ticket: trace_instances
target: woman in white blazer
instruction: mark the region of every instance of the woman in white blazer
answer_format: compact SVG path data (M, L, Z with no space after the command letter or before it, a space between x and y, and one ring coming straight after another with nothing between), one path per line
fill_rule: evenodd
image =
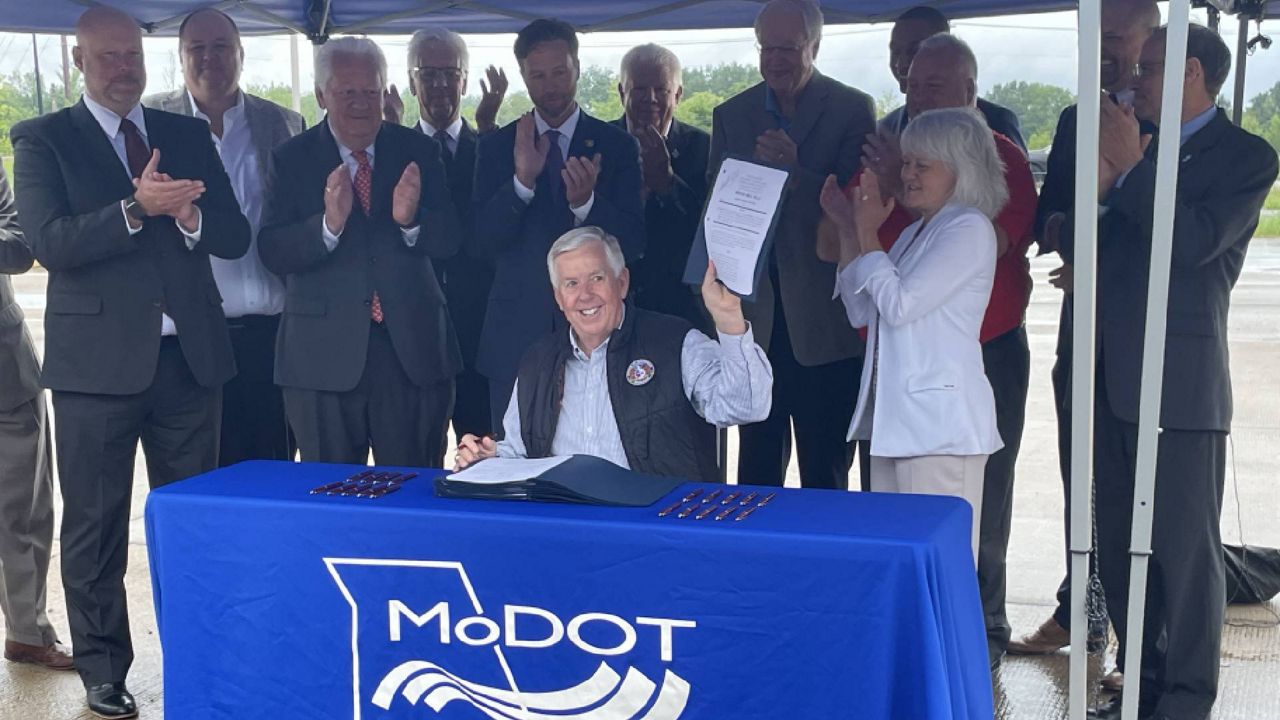
M1008 200L1003 170L988 126L972 109L941 109L914 117L901 136L903 189L901 203L919 217L885 253L876 232L894 206L894 198L882 199L876 175L865 170L850 199L830 177L822 193L822 205L840 233L840 256L835 295L842 300L851 325L868 328L868 344L858 401L847 438L870 441L872 491L954 495L966 499L973 510L972 544L976 556L986 457L1003 446L997 430L993 394L984 373L979 333L992 288L997 252L996 235L990 220Z

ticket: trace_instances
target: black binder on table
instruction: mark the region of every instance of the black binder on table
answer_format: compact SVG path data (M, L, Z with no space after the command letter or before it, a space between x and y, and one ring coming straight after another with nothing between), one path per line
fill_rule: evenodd
M692 244L682 279L685 284L700 287L704 279L709 259L705 233L706 213L714 191L714 184L708 191L702 212L702 217ZM744 300L750 302L756 302L760 280L766 268L780 217L789 193L789 187L784 187L761 250L754 272L751 294L739 296ZM741 154L729 153L721 161L721 168L725 159L732 159L790 173L788 169L757 161ZM716 178L720 177L721 169L717 168Z
M578 454L536 477L495 483L476 483L463 480L450 480L448 475L435 479L435 494L440 497L455 498L556 502L641 507L652 505L684 483L684 479L635 473L596 456Z

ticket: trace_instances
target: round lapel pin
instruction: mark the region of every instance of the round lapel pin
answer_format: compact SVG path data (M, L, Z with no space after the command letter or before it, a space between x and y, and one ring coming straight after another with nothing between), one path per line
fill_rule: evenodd
M634 386L641 386L647 384L653 377L655 373L655 367L653 363L646 359L637 359L628 365L626 376L628 383Z

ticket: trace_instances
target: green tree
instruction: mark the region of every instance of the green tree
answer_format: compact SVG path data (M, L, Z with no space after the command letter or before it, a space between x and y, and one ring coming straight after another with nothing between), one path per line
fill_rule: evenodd
M1264 138L1275 149L1280 153L1280 81L1269 89L1250 100L1242 116L1242 127L1247 130Z
M0 155L7 156L13 154L9 134L12 126L24 120L35 117L38 113L35 73L13 73L8 75L0 75ZM45 81L41 100L45 112L52 112L73 104L77 101L82 90L82 81L78 70L73 70L71 76L71 93L65 92L59 76L54 82L47 74L41 79Z
M677 107L675 115L680 122L697 127L710 133L712 124L712 114L715 108L724 102L725 98L712 92L704 90L692 94L686 93L682 101Z
M987 100L1007 107L1018 116L1024 136L1028 142L1028 146L1034 149L1044 147L1050 143L1059 115L1064 108L1075 102L1075 96L1069 91L1061 87L1040 83L1029 83L1022 80L995 85L986 96Z
M730 97L762 81L757 66L734 62L710 66L702 66L682 69L682 82L686 99L695 94L703 92L709 92L724 98Z

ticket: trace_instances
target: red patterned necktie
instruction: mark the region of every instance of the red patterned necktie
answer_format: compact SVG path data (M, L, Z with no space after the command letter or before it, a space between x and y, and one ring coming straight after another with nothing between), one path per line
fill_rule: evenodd
M357 170L354 177L353 185L356 196L366 215L370 212L371 202L372 168L366 151L362 150L352 151L352 156L357 160ZM370 315L373 322L381 323L385 320L379 296L375 289L372 298L370 308Z
M122 118L119 128L124 136L126 155L131 177L139 179L149 160L151 153L137 126L127 118Z

